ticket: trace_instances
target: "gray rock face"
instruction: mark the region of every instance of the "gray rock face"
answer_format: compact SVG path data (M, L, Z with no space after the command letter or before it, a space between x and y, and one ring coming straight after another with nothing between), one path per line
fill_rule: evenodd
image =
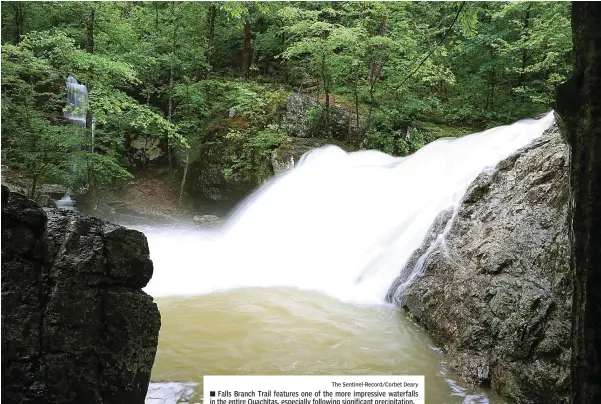
M327 145L336 145L348 152L355 151L356 148L346 143L329 139L319 138L308 138L288 137L272 152L271 159L271 164L274 174L279 174L293 168L304 154L314 149Z
M132 149L132 156L134 159L141 160L145 162L152 161L164 155L164 152L161 147L161 138L147 138L140 136L131 141L130 146Z
M15 192L20 193L24 195L26 195L28 194L25 188L6 182L5 181L4 176L2 179L2 185L7 187L11 192Z
M42 184L39 188L39 192L45 194L47 194L53 196L60 197L66 193L67 191L66 187L62 185L58 184Z
M279 174L293 168L296 163L298 162L302 155L310 151L315 148L328 144L328 140L313 138L310 139L294 137L287 137L278 148L272 152L271 161L272 168L275 175Z
M55 201L50 195L43 193L36 193L35 198L35 202L41 207L54 208L58 207Z
M388 299L410 311L447 353L450 364L469 382L489 384L503 396L520 403L568 402L569 392L570 341L571 320L570 249L568 237L569 177L569 151L554 126L533 143L498 164L496 168L480 175L470 187L457 211L442 213L434 224L422 247L416 251L389 292ZM405 288L402 284L416 272L416 279Z
M310 137L311 135L312 124L310 115L312 111L317 111L321 109L320 103L314 100L310 97L306 95L293 93L286 98L286 109L287 111L284 117L282 125L284 131L292 136L301 137Z
M317 138L330 137L340 140L347 140L356 138L358 132L364 129L365 121L360 115L359 120L357 127L357 115L341 106L334 103L334 96L331 97L330 120L331 133L326 133L324 126L324 105L309 95L294 93L287 97L286 102L286 111L281 125L284 132L293 137L305 138L312 137Z
M140 290L151 278L153 270L145 237L142 233L75 213L52 209L44 210L21 194L11 192L2 185L2 401L9 403L144 403L157 347L161 316L152 298Z
M217 227L221 226L224 222L224 219L215 215L197 215L193 217L193 221L197 224L204 227Z
M279 148L272 152L271 159L271 164L273 171L274 175L280 174L294 168L296 161L293 155L282 155Z

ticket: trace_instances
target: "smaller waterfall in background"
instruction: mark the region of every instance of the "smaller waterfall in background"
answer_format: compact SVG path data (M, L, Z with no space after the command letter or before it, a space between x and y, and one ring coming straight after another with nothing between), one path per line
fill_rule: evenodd
M72 121L75 127L85 128L86 126L87 101L88 95L87 87L83 84L79 84L75 78L70 75L66 80L67 97L66 104L64 111L64 117Z
M70 120L75 129L74 131L76 136L84 136L85 134L87 109L88 91L86 86L78 83L78 82L74 77L70 76L66 78L66 92L67 94L66 105L64 109L64 117ZM70 197L68 190L64 197L60 201L56 201L59 208L70 210L74 210L74 202ZM81 145L77 145L75 149L77 151L81 151ZM72 171L75 171L76 169L74 164Z
M75 205L75 201L71 199L71 198L68 192L60 199L61 200L55 201L57 208L65 210L74 211L76 211Z

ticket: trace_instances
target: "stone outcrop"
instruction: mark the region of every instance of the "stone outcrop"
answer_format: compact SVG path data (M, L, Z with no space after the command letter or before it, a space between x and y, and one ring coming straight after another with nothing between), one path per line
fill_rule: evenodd
M446 352L451 365L466 381L488 385L512 401L523 403L568 402L570 386L570 367L571 293L569 227L569 150L554 126L541 137L498 164L496 168L483 173L472 183L457 211L443 212L433 225L421 248L415 252L390 290L388 298L408 310ZM413 273L416 279L406 287L400 287Z
M203 227L212 228L220 227L224 223L224 219L218 216L209 214L207 215L195 215L193 218L193 222Z
M292 93L286 99L286 111L281 124L282 130L290 136L304 138L319 138L330 137L340 140L356 139L359 132L363 130L366 122L360 115L357 123L357 115L350 110L340 105L334 104L334 96L331 96L330 102L332 103L330 110L330 133L326 133L324 129L324 100L317 101L318 97L314 97L307 94Z
M56 204L51 193L47 191L55 190L54 186L60 187L60 185L44 184L37 188L34 197L35 202L41 207L55 208ZM6 186L11 192L15 192L20 193L24 195L28 195L29 193L24 187L12 184L13 183L5 182L5 178L2 178L2 185ZM63 192L57 196L57 194L53 195L57 198L61 197L65 194L65 190L63 187Z
M164 155L164 151L161 147L161 139L157 137L149 137L139 136L131 140L130 145L132 158L146 163L157 159Z
M278 105L265 132L277 132L277 136L260 138L252 135L259 127L246 115L232 107L227 111L222 111L222 116L207 123L205 140L191 151L185 190L196 199L207 201L218 201L224 203L237 203L273 176L292 168L302 154L314 148L329 144L336 144L347 150L353 148L350 143L358 144L359 133L363 131L365 120L361 117L357 123L357 117L350 108L335 103L332 95L329 119L329 130L326 130L323 100L319 101L319 97L306 94L293 93L287 96L285 105ZM280 134L285 134L280 145ZM361 130L356 129L359 124Z
M312 114L315 115L321 108L320 103L306 95L294 93L286 97L286 113L283 118L282 127L286 133L292 136L299 137L310 137L312 129Z
M297 163L304 154L314 149L327 145L336 145L348 152L355 151L356 148L346 143L334 140L321 138L308 138L288 137L272 152L271 159L272 172L277 175L290 169Z
M23 195L10 191L2 185L2 401L8 403L144 403L157 347L161 316L152 298L141 290L151 278L153 269L146 240L142 233L75 213L53 209L44 210Z

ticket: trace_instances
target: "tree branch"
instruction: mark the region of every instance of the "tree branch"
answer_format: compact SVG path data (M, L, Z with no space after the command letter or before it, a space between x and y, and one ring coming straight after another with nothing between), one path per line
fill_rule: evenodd
M415 70L410 73L393 91L398 91L414 74L418 71L425 62L433 53L435 49L443 43L449 33L456 22L460 14L466 3L467 2L463 1L457 12L454 19L449 27L444 34L442 38L436 46L432 48L428 54L420 63Z

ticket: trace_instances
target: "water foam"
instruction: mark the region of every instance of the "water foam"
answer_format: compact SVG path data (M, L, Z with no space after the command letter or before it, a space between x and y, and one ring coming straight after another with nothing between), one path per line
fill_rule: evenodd
M259 189L238 207L219 233L206 233L163 231L147 232L156 272L146 291L156 296L175 295L193 295L234 288L288 286L319 291L343 300L361 303L383 303L387 291L414 250L419 247L437 215L443 210L457 206L470 183L483 171L540 136L554 121L553 112L538 120L526 120L456 139L439 139L406 158L395 158L376 151L345 152L336 146L328 146L314 150L304 156L295 168L273 179Z

